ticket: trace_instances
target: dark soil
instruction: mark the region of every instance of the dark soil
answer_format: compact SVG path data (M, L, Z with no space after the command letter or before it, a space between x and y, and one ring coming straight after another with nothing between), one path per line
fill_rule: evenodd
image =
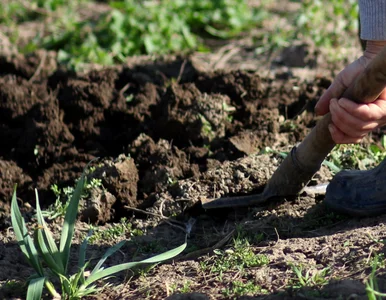
M12 280L25 280L31 273L31 268L27 268L10 229L10 201L16 183L18 200L28 221L32 218L35 205L34 188L38 189L43 209L56 201L51 186L56 183L60 188L74 185L88 162L96 158L88 178L101 180L101 186L92 188L81 204L80 221L77 226L75 242L85 236L90 224L99 225L102 231L111 228L124 217L129 219L132 227L146 234L138 237L130 230L113 240L104 238L90 247L91 257L100 257L108 247L121 239L130 240L119 255L107 263L113 264L140 259L181 244L186 234L180 229L190 220L195 220L188 242L189 248L172 264L159 265L142 276L124 272L110 282L115 284L93 299L185 299L227 299L223 289L234 287L236 281L247 282L251 280L263 290L240 299L365 299L364 280L371 270L369 262L374 253L383 251L384 217L360 220L353 220L330 213L322 204L323 196L303 194L295 199L285 199L280 203L269 203L264 207L204 211L200 206L200 200L261 190L282 159L279 155L263 153L266 148L288 150L303 139L316 122L313 110L316 101L331 82L329 78L315 77L306 82L290 75L277 74L267 77L251 71L230 71L206 72L189 58L121 66L79 74L53 66L48 56L37 73L42 57L39 53L40 60L22 56L0 57L0 137L3 142L0 147L0 262L0 284ZM232 250L232 240L239 238L241 234L248 238L254 255L264 255L270 260L267 265L240 270L229 270L219 277L202 269L202 264L211 264L215 258L214 249ZM296 279L290 263L306 266L312 273L330 267L329 284L317 287L296 288ZM25 297L25 286L17 290L5 284L0 294L4 298ZM329 170L323 167L310 184L324 182L332 178ZM61 218L49 223L55 233L60 231ZM190 281L190 294L179 295L184 283ZM75 269L77 257L75 251L70 262Z
M323 78L310 85L295 78L288 80L264 78L253 72L235 71L231 72L201 73L188 61L180 75L183 60L177 60L169 63L107 69L83 74L77 74L59 69L42 72L30 80L39 64L39 60L21 56L0 57L2 73L0 80L0 112L1 140L6 141L0 148L1 161L8 168L2 168L0 201L4 217L8 215L10 199L14 184L18 184L18 197L34 206L33 188L38 188L41 202L45 205L52 203L54 198L49 186L56 183L62 186L72 185L87 162L96 157L114 158L123 153L131 156L135 162L129 169L130 177L105 183L105 188L117 198L118 217L125 214L124 205L145 208L153 203L148 195L165 190L173 181L197 176L216 160L221 162L239 158L246 154L255 153L267 146L276 147L300 141L312 124L312 105L330 82ZM287 121L294 123L295 130L289 130L285 125ZM50 62L47 58L42 69L49 70ZM130 185L129 192L121 186L123 181ZM304 111L302 118L296 117Z

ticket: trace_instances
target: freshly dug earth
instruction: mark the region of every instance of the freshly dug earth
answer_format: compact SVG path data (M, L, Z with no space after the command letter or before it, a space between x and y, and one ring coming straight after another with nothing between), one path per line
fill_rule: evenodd
M0 238L0 282L24 280L32 272L26 265L10 231L10 200L15 183L19 202L28 221L33 216L34 188L38 188L41 204L46 208L56 200L50 186L57 184L60 188L72 186L90 160L100 157L93 165L89 179L101 180L101 185L92 189L82 203L76 236L77 242L87 233L88 222L110 228L124 216L131 221L130 230L112 240L102 239L91 245L91 255L98 258L109 245L127 237L130 241L123 251L125 257L114 257L107 263L114 264L155 254L183 243L185 223L193 224L188 241L188 250L173 264L163 264L140 275L122 274L111 280L115 285L106 289L99 297L106 299L164 299L224 299L247 295L252 299L280 299L291 298L324 299L365 299L364 280L371 270L370 261L374 253L383 251L384 217L354 220L332 214L325 209L321 202L324 197L306 194L262 207L248 209L203 211L199 204L201 199L261 190L282 159L280 155L266 150L273 149L287 151L296 143L302 140L316 121L312 107L331 81L327 78L312 78L309 83L290 76L263 77L254 72L240 71L203 72L188 58L117 67L80 74L60 69L48 58L39 72L35 73L40 61L29 57L0 57L0 137L3 142L0 147L0 223L2 230ZM266 259L266 263L246 268L231 266L219 272L215 271L216 261L236 251L233 240L248 240L244 250ZM295 274L293 265L315 274L328 267L324 282L314 287L302 286ZM1 290L3 298L23 296L24 289L10 288L9 282ZM332 176L324 167L310 184L325 182ZM59 232L61 219L50 222L54 231ZM251 281L256 288L252 291L245 287ZM142 231L145 235L135 236L134 229ZM197 292L182 297L178 292Z
M96 157L115 158L124 153L134 160L132 166L119 171L131 173L107 183L113 171L107 171L104 181L105 188L117 198L116 209L118 218L125 214L125 205L144 208L152 205L152 194L167 190L174 181L198 176L212 166L228 160L232 160L261 151L266 147L279 148L300 141L314 122L312 116L312 105L330 82L325 79L319 79L314 83L300 82L296 79L284 80L261 77L255 73L238 71L218 73L201 73L188 61L176 81L184 60L153 65L140 65L132 68L120 67L90 72L86 74L77 74L59 69L50 70L50 64L41 75L31 74L31 68L38 67L39 61L21 57L2 57L2 74L0 78L0 115L1 137L4 142L0 148L1 163L6 166L2 170L12 173L12 177L1 174L1 195L2 219L8 215L11 192L17 182L19 197L33 205L32 192L35 187L39 190L41 202L46 205L52 203L54 198L49 186L56 183L61 187L73 184L87 162ZM123 183L134 186L129 193L119 185ZM94 177L101 177L103 172L99 171Z

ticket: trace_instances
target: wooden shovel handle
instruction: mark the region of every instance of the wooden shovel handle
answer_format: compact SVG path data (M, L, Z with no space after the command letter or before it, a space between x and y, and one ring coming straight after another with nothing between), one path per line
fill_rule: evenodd
M368 103L372 102L377 99L386 86L386 47L384 47L378 55L372 59L368 66L365 69L354 81L346 90L343 94L342 97L349 99L357 103Z
M327 126L331 123L331 116L328 112L317 124L302 142L298 146L293 148L291 152L281 164L268 182L265 191L266 195L276 196L297 195L310 180L315 173L319 170L323 161L335 145ZM386 85L386 46L369 64L365 69L354 81L344 93L342 96L358 103L368 103L376 100Z
M371 61L365 69L346 90L343 94L342 97L349 99L358 103L369 103L375 101L386 86L386 47L384 47L380 53L375 57ZM301 168L309 169L316 168L317 165L320 165L335 145L327 126L331 123L331 116L329 112L319 121L315 127L302 143L297 147L296 156Z

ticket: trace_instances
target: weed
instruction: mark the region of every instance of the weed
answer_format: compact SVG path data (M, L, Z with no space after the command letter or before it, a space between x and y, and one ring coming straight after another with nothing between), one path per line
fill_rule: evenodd
M366 170L372 168L376 166L383 161L386 157L386 153L384 150L383 144L381 147L375 144L365 145L360 144L350 145L343 144L335 146L333 150L329 154L323 162L323 165L327 166L333 174L335 174L344 169L353 169ZM281 157L284 158L290 153L286 151L281 151L275 150L269 147L264 147L260 152L260 154L268 154L272 153Z
M107 229L103 230L98 227L90 226L90 228L93 232L93 235L89 238L89 242L91 243L95 243L101 241L112 241L120 237L125 235L130 234L130 236L139 236L143 235L143 232L139 229L133 229L131 224L126 218L122 218L119 223L113 225Z
M240 243L242 244L246 242L247 240L248 244L257 244L264 240L265 236L264 233L257 233L246 230L245 229L243 226L244 225L237 224L236 227L237 236L235 244L239 244Z
M140 264L152 264L172 258L182 252L186 247L186 241L183 245L159 255L137 262L124 263L119 265L103 268L104 261L121 248L126 242L125 240L108 249L88 276L85 275L89 262L86 262L86 250L90 234L85 238L82 243L79 250L78 272L72 275L68 275L68 267L72 240L75 228L76 217L78 212L78 207L82 192L86 182L84 171L73 193L65 214L59 246L55 241L51 232L47 226L41 211L37 191L36 192L36 208L37 222L32 237L28 231L26 226L25 221L20 212L16 198L16 187L13 194L11 208L11 216L12 224L16 238L25 257L36 273L30 278L27 293L27 299L41 299L44 286L45 285L51 295L55 298L61 297L65 299L79 299L84 296L96 293L100 290L95 283L100 280L108 277L123 270L130 269ZM52 276L60 281L61 286L62 296L58 293L52 281ZM48 273L43 266L48 266Z
M257 285L252 281L247 281L245 282L238 280L231 282L231 287L228 287L222 290L222 294L226 297L236 297L249 295L252 296L257 293L264 293L268 292L262 289L259 285Z
M291 263L290 265L293 272L295 276L291 282L291 287L294 288L321 286L328 283L327 275L328 276L330 272L330 267L323 268L322 270L313 269L309 268L306 272L303 265L296 265Z
M210 122L202 115L200 113L199 117L202 125L202 134L210 140L212 140L215 136L215 134L212 128L212 126Z
M204 261L200 262L201 267L203 270L207 270L211 273L217 274L221 276L223 273L229 270L235 270L243 271L244 268L257 267L268 264L270 259L265 255L255 254L252 249L247 239L238 237L233 240L234 246L225 250L216 249L214 252L216 256L208 262Z
M165 248L160 242L156 240L154 240L144 243L137 243L137 250L134 256L135 256L140 253L142 253L146 254L151 253L160 252L165 250Z
M13 295L14 294L16 293L14 292L23 293L25 289L25 285L20 281L12 279L13 280L6 280L5 282L1 283L0 284L0 291L3 296L11 291Z
M365 170L374 167L381 162L386 158L386 152L382 148L375 144L365 145L357 144L355 145L337 145L329 155L324 163L335 173L343 169L356 169Z
M376 300L383 299L386 297L386 293L383 293L379 291L376 275L378 269L383 266L384 268L384 257L380 257L379 255L375 255L371 263L372 267L372 271L365 283L366 287L366 293L369 300Z
M59 217L63 217L65 214L70 201L74 192L75 191L73 187L65 187L61 189L55 184L51 185L51 189L54 193L56 197L55 202L46 209L47 210L42 211L43 216L51 220L55 219ZM85 178L85 183L82 190L81 199L89 197L89 193L91 189L103 187L101 179L96 178L92 178L89 183ZM80 180L78 178L77 182Z
M172 294L175 293L182 293L182 294L191 292L192 290L191 288L192 282L188 280L189 281L185 281L181 284L182 283L174 283L169 287Z

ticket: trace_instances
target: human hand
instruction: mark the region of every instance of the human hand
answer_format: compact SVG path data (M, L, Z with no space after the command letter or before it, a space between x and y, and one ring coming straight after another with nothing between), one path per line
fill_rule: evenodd
M363 137L373 130L386 124L386 89L382 92L378 99L371 103L365 104L359 104L344 98L339 98L355 78L361 73L371 60L386 44L386 41L368 41L366 49L362 57L352 63L342 70L328 89L321 97L316 105L315 110L317 115L323 115L329 112L331 113L332 122L329 126L330 133L335 143L340 144L359 143Z

